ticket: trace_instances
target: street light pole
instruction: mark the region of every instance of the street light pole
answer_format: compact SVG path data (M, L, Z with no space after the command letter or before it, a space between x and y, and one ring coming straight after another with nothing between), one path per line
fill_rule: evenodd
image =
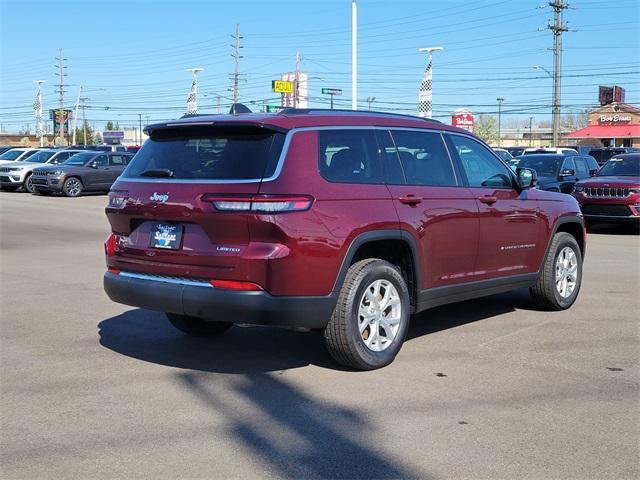
M358 106L357 105L357 5L356 0L352 0L352 110L357 110Z
M419 49L420 52L428 52L428 64L423 75L423 78L420 86L418 102L418 116L425 118L432 118L432 52L444 50L440 45L435 47L428 47Z
M197 67L188 69L186 70L192 72L193 78L192 85L187 101L187 114L197 114L197 73L204 70L203 68Z
M501 109L504 98L502 97L498 97L497 99L499 111L498 114L498 147L502 146L501 145Z

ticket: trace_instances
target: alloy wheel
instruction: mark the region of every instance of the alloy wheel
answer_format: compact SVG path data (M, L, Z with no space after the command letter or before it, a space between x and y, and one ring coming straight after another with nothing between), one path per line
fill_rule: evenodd
M570 247L564 247L558 255L556 262L556 276L555 274L556 289L562 298L569 298L576 288L577 282L578 261L575 251Z
M386 350L394 341L400 329L402 317L402 306L399 293L393 284L389 280L379 279L370 284L365 290L360 300L358 312L358 325L361 338L367 348L372 351L377 352Z

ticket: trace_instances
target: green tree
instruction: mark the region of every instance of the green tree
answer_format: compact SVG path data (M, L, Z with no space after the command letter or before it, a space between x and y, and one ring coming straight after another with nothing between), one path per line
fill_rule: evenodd
M111 121L109 121L106 123L105 130L109 131L111 130L115 130L114 125L115 124Z
M496 117L491 115L484 115L480 114L476 119L473 130L473 133L484 140L486 142L490 144L493 143L497 143L498 137L498 126Z
M89 124L85 120L84 127L76 129L76 144L85 144L89 145L94 144L94 133ZM85 130L86 132L86 140L85 137Z

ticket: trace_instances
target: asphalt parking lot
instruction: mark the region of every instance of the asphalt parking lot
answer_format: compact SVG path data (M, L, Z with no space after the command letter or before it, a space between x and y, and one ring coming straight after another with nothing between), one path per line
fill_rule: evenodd
M371 373L340 370L324 350L319 335L276 329L235 327L219 340L190 339L172 328L161 314L114 304L103 293L101 279L104 268L102 243L109 229L102 210L107 197L51 198L0 192L0 252L1 332L0 355L1 477L6 479L65 478L375 478L466 479L640 478L639 333L640 238L633 231L605 228L589 235L582 292L574 308L557 314L534 310L524 290L431 310L414 318L408 340L393 365Z

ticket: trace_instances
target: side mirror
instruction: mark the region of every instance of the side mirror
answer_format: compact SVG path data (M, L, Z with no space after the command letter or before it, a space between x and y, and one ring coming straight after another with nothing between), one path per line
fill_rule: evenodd
M94 161L90 162L87 166L91 168L97 169L98 167L98 163L97 161Z
M575 171L572 169L563 169L560 173L560 177L571 176L575 175Z
M597 172L598 170L596 169L592 169L594 170L589 170L589 174L590 176L594 176Z
M526 168L516 168L516 173L518 186L522 189L527 189L535 187L537 184L537 173L534 169Z

